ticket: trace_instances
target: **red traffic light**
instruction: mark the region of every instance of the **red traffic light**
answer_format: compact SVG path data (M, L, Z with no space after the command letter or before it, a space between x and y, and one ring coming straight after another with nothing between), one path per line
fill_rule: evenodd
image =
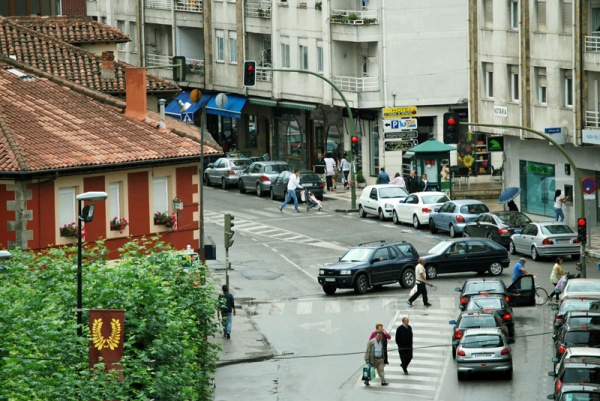
M582 227L585 226L586 226L586 219L584 218L579 218L578 221L578 226Z
M359 140L358 136L353 136L351 140L353 144L354 143L358 143L359 141Z
M247 71L249 72L253 72L254 70L254 65L251 64L247 66Z
M454 117L449 117L447 121L448 125L455 125L456 123L456 121Z

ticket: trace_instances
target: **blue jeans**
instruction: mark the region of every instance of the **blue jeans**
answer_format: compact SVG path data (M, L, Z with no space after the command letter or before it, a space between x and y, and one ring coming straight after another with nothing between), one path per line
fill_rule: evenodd
M555 216L555 221L559 221L559 217L561 222L564 222L565 217L563 212L562 209L563 208L554 208Z
M224 334L228 334L231 333L232 327L232 319L233 313L231 312L227 312L229 313L222 313L222 322L224 333Z
M296 194L295 189L288 189L287 191L287 195L285 201L280 205L280 209L282 209L289 203L292 198L294 201L295 210L298 211L298 200Z

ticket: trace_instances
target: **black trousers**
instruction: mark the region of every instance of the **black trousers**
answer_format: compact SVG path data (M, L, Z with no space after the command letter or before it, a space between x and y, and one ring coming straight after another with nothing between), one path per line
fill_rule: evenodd
M428 298L426 284L423 282L419 282L417 285L417 290L415 294L411 297L410 296L409 302L414 302L418 297L418 296L422 294L424 304L428 304Z
M413 351L412 346L404 348L398 350L401 361L401 366L405 371L413 358Z
M329 175L327 175L326 178L327 189L328 191L333 189L333 176Z

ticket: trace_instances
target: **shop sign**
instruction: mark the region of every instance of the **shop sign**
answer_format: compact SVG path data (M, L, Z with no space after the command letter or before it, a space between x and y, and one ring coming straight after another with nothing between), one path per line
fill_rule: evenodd
M527 166L527 169L529 173L552 176L554 175L554 166L529 162Z
M418 131L403 131L399 132L385 132L384 135L384 140L393 139L414 139L418 137Z
M490 152L500 152L504 151L504 137L500 136L488 136L487 139L487 151Z
M600 130L583 129L582 132L582 142L588 144L593 144L600 145Z
M409 118L417 117L417 106L406 106L404 107L400 107L384 108L382 112L384 120L385 119Z

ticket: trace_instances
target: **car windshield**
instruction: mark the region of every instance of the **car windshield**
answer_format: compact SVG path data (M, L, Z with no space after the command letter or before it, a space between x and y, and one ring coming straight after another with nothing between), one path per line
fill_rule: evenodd
M265 166L265 173L269 174L274 173L279 173L290 170L290 167L287 165L282 165L278 164L276 165L269 165Z
M340 261L345 262L364 262L368 261L372 253L372 249L366 248L352 248L342 257Z
M230 161L232 166L237 167L245 167L249 166L252 162L252 160L248 159L240 159L236 160L232 160Z
M576 330L578 331L568 331L565 337L565 344L568 346L593 346L600 343L600 330L586 330L582 331Z
M462 348L492 348L501 347L505 344L502 339L499 335L495 334L478 334L476 335L471 335L464 337L462 344Z
M503 308L503 306L501 298L495 297L489 298L471 298L467 307L468 310L479 309L493 309L495 310Z
M429 254L436 254L441 253L446 250L447 247L448 249L449 243L444 241L439 243L426 252Z
M596 282L573 280L568 282L568 291L577 292L595 292L600 291L600 282Z
M422 195L422 200L423 204L424 204L444 203L450 200L446 195L424 195L423 197Z
M574 233L572 229L567 225L563 225L557 224L559 225L555 225L541 226L541 232L546 235L561 234L572 234Z
M476 214L485 213L489 211L488 207L484 204L473 204L469 205L462 205L460 208L460 213L465 214Z
M469 282L466 284L465 293L470 293L491 292L503 292L503 288L499 281L491 281L487 282Z
M561 380L564 383L583 383L581 382L600 384L600 366L590 366L588 367L569 367L565 368Z
M380 188L379 191L380 198L383 199L397 198L404 197L408 196L408 193L403 189L399 187L392 187L394 186L387 188Z
M500 221L505 224L511 226L523 226L530 223L532 221L527 215L520 213L498 213L497 216Z
M496 327L496 321L494 317L490 315L486 315L484 316L472 316L464 317L460 324L461 328L479 328L492 327Z

